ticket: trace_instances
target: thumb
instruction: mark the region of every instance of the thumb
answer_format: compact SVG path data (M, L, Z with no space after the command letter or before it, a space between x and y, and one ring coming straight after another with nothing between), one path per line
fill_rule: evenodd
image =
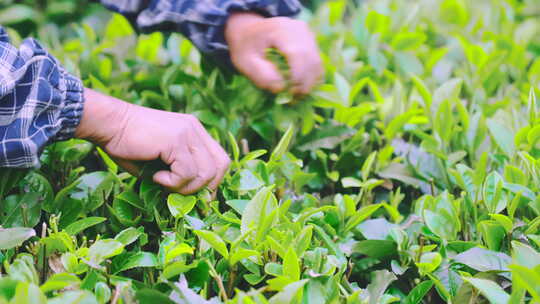
M272 92L277 93L285 89L286 85L285 81L275 65L260 54L247 54L236 60L232 60L238 70L250 79L258 87Z

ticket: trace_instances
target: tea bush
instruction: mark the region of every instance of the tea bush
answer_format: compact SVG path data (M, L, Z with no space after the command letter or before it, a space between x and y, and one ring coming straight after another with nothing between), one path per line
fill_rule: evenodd
M28 35L37 36L70 71L82 77L87 87L145 106L195 114L228 150L233 162L215 200L206 190L190 197L168 193L147 178L161 164L150 162L139 179L122 171L104 152L87 142L75 139L50 145L42 155L42 168L28 171L2 169L0 175L0 303L406 303L540 303L540 115L536 97L540 88L540 4L534 0L443 0L313 1L301 15L317 33L326 71L325 82L310 95L298 101L286 95L274 96L254 88L247 79L223 69L202 57L189 41L174 33L137 34L123 16L111 14L97 4L42 0L38 1L3 1L0 18L15 42Z

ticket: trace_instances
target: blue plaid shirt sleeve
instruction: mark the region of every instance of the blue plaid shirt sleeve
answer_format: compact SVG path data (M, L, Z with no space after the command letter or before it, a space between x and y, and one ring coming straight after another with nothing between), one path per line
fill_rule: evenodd
M228 55L228 48L224 36L224 27L230 13L246 11L259 13L267 17L284 16L293 16L300 12L301 6L299 0L100 0L106 7L125 16L143 32L159 31L176 31L181 33L193 42L201 52L217 56Z
M0 26L0 167L11 167L26 168L39 166L39 153L45 145L52 141L68 139L72 136L81 118L83 106L83 87L80 80L66 72L56 60L34 39L25 39L18 49L10 43L8 36L4 29Z

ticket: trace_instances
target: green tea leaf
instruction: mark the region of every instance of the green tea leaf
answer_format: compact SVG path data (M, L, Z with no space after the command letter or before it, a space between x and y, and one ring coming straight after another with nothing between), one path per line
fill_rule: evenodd
M283 260L283 273L288 276L291 280L296 281L300 280L300 266L298 257L293 247L289 247L287 251Z
M442 261L442 255L437 252L429 252L421 255L420 260L420 261L416 264L421 274L431 273L437 269L440 265Z
M488 299L490 303L499 304L507 304L510 297L499 285L492 281L483 279L462 277L464 281L465 281L471 284L482 293L482 295Z
M273 296L269 301L269 304L287 304L294 303L294 299L298 297L299 298L302 292L304 286L308 281L307 279L291 283L285 287L282 291Z
M211 231L203 230L194 231L194 233L202 239L203 239L214 249L222 255L225 259L229 259L229 253L225 243L220 236L215 233Z
M513 136L511 132L507 127L503 125L498 121L494 119L487 119L487 125L490 132L492 138L498 147L509 157L513 157L515 150L513 139Z
M477 247L470 249L455 256L454 260L459 263L466 265L478 271L484 272L491 271L508 271L508 266L511 262L511 258L507 254L493 251Z
M512 253L513 263L522 266L532 269L540 265L540 253L531 247L520 242L516 241L512 241Z
M113 16L107 25L105 32L105 39L110 40L115 40L115 39L133 35L134 31L129 22L125 17L119 14L113 14Z
M258 251L245 249L239 249L231 255L230 260L230 264L233 266L241 260L247 258L255 256L256 257L260 256L260 254Z
M114 239L119 242L126 246L136 241L142 234L142 232L132 226L121 231L116 235Z
M158 266L158 261L156 257L153 253L148 252L144 252L140 251L130 256L126 259L122 258L123 260L120 267L115 271L116 273L120 272L134 268L145 267L154 267Z
M363 254L370 257L378 259L382 259L387 258L393 255L397 254L397 246L395 242L386 240L364 240L358 242L354 245L352 249L354 253L358 253Z
M506 205L503 195L503 181L501 176L496 172L492 172L487 176L483 186L483 198L486 205L490 213L498 213L504 209Z
M374 304L379 303L379 301L383 296L383 294L391 283L398 278L392 273L386 270L373 271L372 276L373 278L371 283L368 285L367 290L369 294L369 304Z
M194 207L198 199L194 196L185 196L177 193L173 193L168 196L167 201L167 205L172 215L176 218L180 218L184 216L190 212Z
M21 245L25 241L30 238L36 235L35 230L30 228L9 228L5 229L0 227L0 249L5 250L13 248Z
M271 154L270 158L270 162L279 161L286 152L291 142L293 134L294 134L294 126L292 125L291 124Z
M376 204L374 205L370 205L363 208L357 211L353 216L349 218L345 227L345 231L351 230L363 221L369 217L383 205L379 204Z
M259 229L261 224L265 218L271 214L277 207L277 201L272 192L272 187L265 187L260 190L257 193L250 201L247 205L242 215L241 226L241 230L242 234L246 234L251 227L256 227L255 232Z
M43 293L47 293L53 291L60 290L76 284L80 284L80 279L76 276L72 274L64 273L57 273L50 276L47 280L40 288Z
M411 290L411 291L404 300L403 303L406 304L416 304L421 303L421 302L424 297L431 289L434 284L433 281L424 281L419 284Z
M110 239L102 240L96 241L93 245L89 247L88 252L88 260L92 263L98 265L106 259L117 255L121 253L124 249L124 245L120 242Z
M90 227L94 226L103 222L107 219L103 217L88 217L83 219L82 219L75 222L67 226L65 229L66 232L71 235L75 235L81 232Z
M510 265L509 268L511 269L513 277L517 277L519 279L520 283L528 292L533 298L536 301L540 300L540 270L539 266L534 269L530 269L526 267L518 265Z
M5 198L3 202L0 205L0 226L8 227L33 227L37 225L41 216L40 196L39 193L33 193L29 192L22 195L11 195Z

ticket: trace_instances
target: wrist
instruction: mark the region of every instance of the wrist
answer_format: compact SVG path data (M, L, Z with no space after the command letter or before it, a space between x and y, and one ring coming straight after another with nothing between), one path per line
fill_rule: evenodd
M225 39L229 45L234 44L234 42L238 40L242 32L250 25L261 21L266 18L256 13L250 12L233 12L229 17L225 25Z
M75 131L75 137L78 138L88 140L96 144L103 146L110 142L112 138L121 132L125 123L130 104L115 98L107 96L90 89L85 88L83 93L85 101L82 117L79 125Z

